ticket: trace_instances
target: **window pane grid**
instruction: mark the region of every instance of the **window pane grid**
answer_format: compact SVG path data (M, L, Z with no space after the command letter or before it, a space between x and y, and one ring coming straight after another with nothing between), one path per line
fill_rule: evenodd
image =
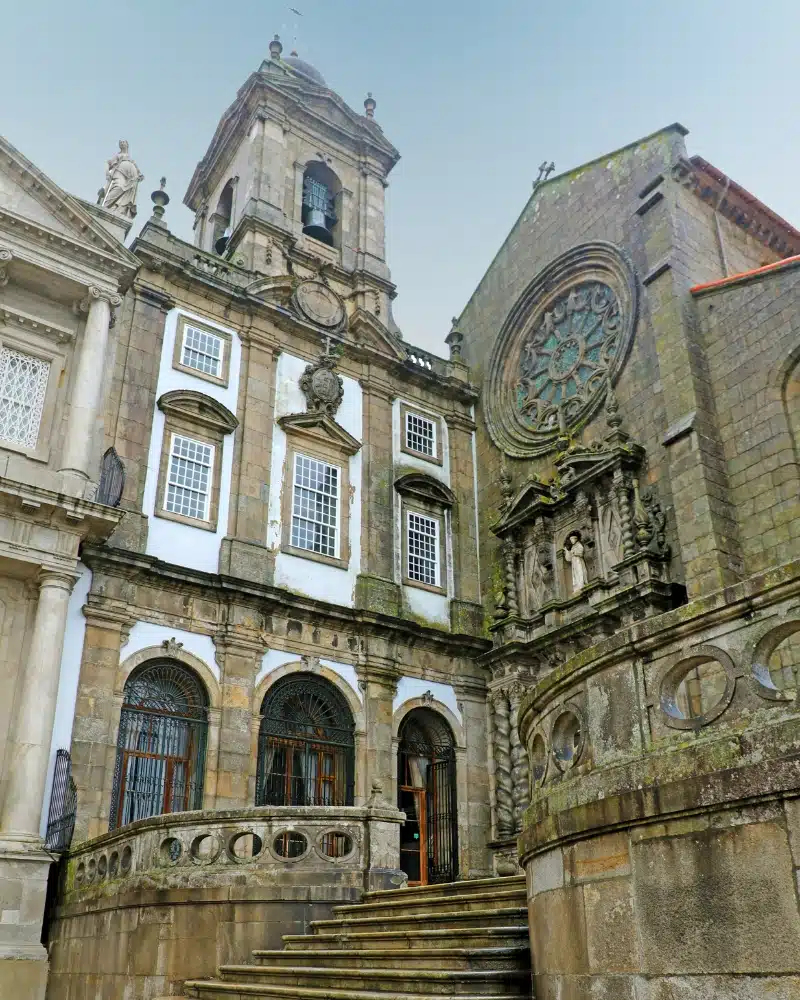
M203 373L216 377L220 377L222 353L222 339L192 326L185 326L182 356L182 364Z
M187 438L175 436L172 443L165 506L166 511L201 520L208 520L208 506L209 486L213 456L213 447Z
M406 413L406 447L412 450L428 456L434 457L436 452L435 431L435 422L431 420L412 413Z
M408 579L431 586L439 586L438 543L438 521L409 511L408 516L408 536L407 540L408 558Z
M49 362L4 347L0 352L0 439L34 449L37 444L50 368Z
M338 508L339 500L339 468L301 455L296 455L295 460L291 545L331 557L337 557Z

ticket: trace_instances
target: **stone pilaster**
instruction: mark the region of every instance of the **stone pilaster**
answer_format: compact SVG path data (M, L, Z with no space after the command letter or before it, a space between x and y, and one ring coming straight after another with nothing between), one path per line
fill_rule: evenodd
M73 842L77 843L108 832L109 817L116 755L117 733L122 701L121 694L116 693L123 636L132 623L122 607L107 607L88 604L83 608L86 624L71 745L71 773L77 789L78 808Z
M106 362L112 308L121 304L121 299L117 294L91 286L80 307L87 315L73 382L60 471L76 475L85 480L90 478L90 466L96 421L102 413L102 392Z
M476 513L474 498L473 434L475 426L472 420L459 413L446 414L450 456L451 487L458 501L452 512L453 553L455 585L455 598L479 605L481 600L478 561Z
M265 649L264 645L254 638L241 635L233 624L229 624L214 636L217 659L221 669L222 698L219 731L219 744L215 809L239 808L253 804L257 763L253 751L252 701L256 674Z
M365 769L362 765L366 780L363 794L370 795L374 789L376 801L396 805L396 797L393 792L395 785L395 764L392 751L392 733L393 701L397 685L397 678L394 665L388 662L380 663L371 661L360 669L359 686L363 694L366 730ZM357 771L362 762L356 761Z

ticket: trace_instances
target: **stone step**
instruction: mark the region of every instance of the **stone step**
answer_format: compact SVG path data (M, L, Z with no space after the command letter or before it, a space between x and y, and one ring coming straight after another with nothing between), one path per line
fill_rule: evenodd
M292 988L287 986L265 986L254 984L225 982L218 980L188 981L184 984L184 996L196 1000L252 1000L256 998L275 1000L390 1000L429 1000L430 994L412 993L396 993L376 992L372 990L357 990ZM461 994L458 1000L519 1000L519 992L509 993L479 994Z
M322 989L330 988L357 992L367 989L377 993L391 994L415 992L420 995L433 996L442 994L455 995L526 994L530 987L530 972L525 970L435 970L410 967L408 962L405 968L386 969L370 967L352 969L332 968L311 968L300 965L294 967L247 965L224 965L219 968L219 981L238 984L250 984L259 986Z
M364 950L368 949L402 951L413 948L416 954L418 949L466 948L522 946L529 948L529 932L527 922L494 927L462 928L457 930L445 928L385 931L378 929L353 931L346 927L341 933L319 932L312 935L283 935L286 951L308 951L347 947Z
M339 949L293 950L256 950L252 953L255 964L278 967L328 968L332 969L395 968L405 961L396 949L368 949L343 948ZM447 970L519 970L529 967L530 952L527 944L514 947L484 947L474 948L452 947L431 948L427 947L413 947L413 964L416 969Z
M365 929L383 927L396 930L418 930L430 927L450 927L454 929L460 929L464 927L486 927L523 922L527 916L527 907L519 906L484 909L464 910L448 910L434 913L360 917L350 914L342 918L311 921L309 925L313 932L343 932L347 929Z
M443 910L488 910L517 905L525 905L527 900L526 890L524 884L522 886L479 893L441 894L433 897L408 893L404 890L396 890L394 894L380 900L368 900L362 903L336 905L332 912L338 917L347 917L353 914L359 914L365 917L386 916L403 913L412 914L431 915Z
M449 895L477 894L496 891L502 891L514 888L526 889L525 874L520 875L468 880L422 886L406 887L399 889L376 890L364 893L363 899L364 903L379 902L399 895L433 899Z

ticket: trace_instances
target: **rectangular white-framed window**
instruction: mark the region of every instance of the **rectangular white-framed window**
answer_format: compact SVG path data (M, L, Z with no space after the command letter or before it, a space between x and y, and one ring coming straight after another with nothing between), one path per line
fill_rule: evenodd
M291 546L334 559L339 557L339 513L341 473L339 467L299 453L294 455L293 497L291 531Z
M409 450L425 456L433 458L437 458L436 421L409 410L405 410L405 446Z
M223 367L225 344L223 338L203 329L186 323L183 328L183 338L180 362L184 367L189 368L216 379L221 379L223 375Z
M171 441L164 504L165 511L184 517L205 521L209 521L211 488L215 448L212 445L194 440L183 435L173 434Z
M440 587L439 520L413 511L407 511L407 579L432 587Z
M37 445L51 367L50 362L4 346L0 350L0 439L27 449L35 449Z

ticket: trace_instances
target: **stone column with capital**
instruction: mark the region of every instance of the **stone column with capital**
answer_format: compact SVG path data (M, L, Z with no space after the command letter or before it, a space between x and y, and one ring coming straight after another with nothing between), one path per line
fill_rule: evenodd
M214 637L217 660L221 668L221 682L222 696L219 729L219 741L215 809L234 809L253 805L255 801L255 788L257 768L257 731L253 725L253 699L255 679L266 646L249 636L238 634L234 626L230 625Z
M61 570L43 569L40 574L38 604L29 638L27 658L20 676L20 688L10 739L7 747L5 792L0 820L0 997L23 997L27 1000L40 1000L44 997L47 975L47 954L40 941L45 905L48 873L52 858L43 848L39 828L46 781L60 672L61 656L69 598L76 577Z
M84 480L89 479L96 419L102 414L102 391L105 375L109 334L111 323L111 310L121 304L121 298L113 293L93 286L88 289L88 295L80 304L79 309L87 314L82 341L77 355L75 375L72 386L71 401L64 441L60 471L78 476Z
M6 783L2 813L0 817L0 838L38 842L41 813L45 789L60 672L61 658L69 599L76 577L60 570L42 569L39 579L39 596L15 713L14 728L7 748Z
M492 731L494 758L494 784L495 830L498 839L504 839L513 835L514 829L513 794L511 752L511 729L510 706L507 694L503 689L497 689L491 693L492 721Z

